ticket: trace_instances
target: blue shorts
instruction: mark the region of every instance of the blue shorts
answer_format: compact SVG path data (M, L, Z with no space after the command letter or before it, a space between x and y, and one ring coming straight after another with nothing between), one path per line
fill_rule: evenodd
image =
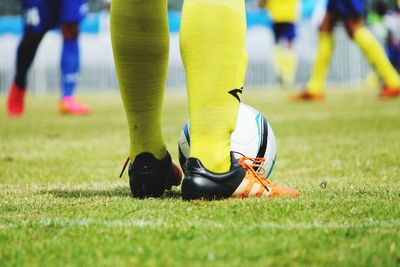
M274 23L273 26L274 38L275 36L275 42L279 42L281 40L286 40L290 42L294 40L296 36L296 28L294 24L292 23Z
M24 29L25 33L37 33L46 31L54 28L63 23L74 22L80 22L85 16L88 10L88 6L85 0L23 0L22 3L24 22Z
M365 1L363 0L328 0L328 6L327 10L332 13L342 18L345 18L355 16L363 16L365 12Z

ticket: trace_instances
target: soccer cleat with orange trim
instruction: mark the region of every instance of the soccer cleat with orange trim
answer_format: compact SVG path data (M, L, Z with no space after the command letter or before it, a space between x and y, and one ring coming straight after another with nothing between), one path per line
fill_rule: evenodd
M7 102L7 108L9 116L16 117L20 116L23 114L24 110L24 102L26 90L26 88L20 88L14 83L13 83L10 88L10 89Z
M382 99L388 99L395 98L400 96L400 87L396 87L392 88L393 87L384 86L381 91L380 90L379 97Z
M59 105L59 109L60 113L68 115L86 115L90 113L91 111L89 107L83 104L78 101L72 96L66 96L61 99Z
M265 178L254 170L254 167L260 167L259 164L255 165L246 163L246 161L260 162L263 159L251 159L246 157L236 160L231 152L231 167L228 172L220 174L214 173L206 169L198 159L194 158L190 158L187 160L185 177L182 183L182 198L186 200L203 199L208 200L230 198L228 197L245 198L249 197L264 198L298 197L299 193L295 190L287 186L275 184Z
M136 156L135 160L129 165L129 180L131 191L134 197L140 198L155 197L161 197L164 193L165 190L171 190L172 186L180 186L182 179L182 172L176 164L172 162L171 155L167 152L166 158L159 160L150 153L145 152ZM123 167L120 177L122 176L124 170L130 159L128 158Z
M290 97L292 100L297 101L322 101L325 99L325 95L323 93L321 94L310 93L309 91L305 90L297 94Z

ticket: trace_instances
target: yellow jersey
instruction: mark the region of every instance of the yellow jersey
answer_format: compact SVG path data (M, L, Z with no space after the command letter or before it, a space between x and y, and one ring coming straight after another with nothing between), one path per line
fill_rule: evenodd
M300 4L300 0L267 0L266 7L267 10L273 22L278 23L291 23L296 22L299 16Z

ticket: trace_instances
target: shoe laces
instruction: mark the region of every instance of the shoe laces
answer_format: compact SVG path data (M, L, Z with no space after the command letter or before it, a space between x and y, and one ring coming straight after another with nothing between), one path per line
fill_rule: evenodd
M238 159L239 164L246 170L247 174L249 174L253 177L258 180L261 185L262 185L269 191L268 185L269 186L273 185L273 184L270 180L263 178L263 174L267 173L265 167L261 164L266 160L263 158L242 157ZM251 161L254 162L250 164L245 161ZM256 171L256 169L260 169L262 171L260 172Z
M124 163L120 174L119 177L120 179L124 173L125 170L127 166L130 161L130 157L127 157L127 158Z

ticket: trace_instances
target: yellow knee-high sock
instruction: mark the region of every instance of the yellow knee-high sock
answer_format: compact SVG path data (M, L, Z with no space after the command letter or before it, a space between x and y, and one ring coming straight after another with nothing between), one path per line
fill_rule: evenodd
M282 81L285 85L293 85L295 80L296 73L297 67L297 56L294 50L294 49L286 47L276 47L275 49L276 55L275 55L277 63L277 68L279 72L280 77Z
M133 160L138 153L149 152L161 160L166 154L166 149L161 129L161 117L163 97L168 63L169 41L169 34L167 16L167 0L154 0L150 1L132 0L127 1L119 0L114 0L111 9L111 35L115 62L120 90L129 125L131 148L130 155Z
M295 83L296 74L297 70L297 55L295 50L291 48L289 48L285 50L287 55L286 60L285 76L286 78L287 84L292 85Z
M189 102L191 145L191 157L199 158L207 169L219 173L228 171L230 167L230 136L235 127L240 97L247 65L247 55L245 51L245 34L246 30L245 11L245 0L185 0L183 8L181 32L181 53L186 72Z
M323 94L324 90L326 77L328 73L330 63L333 52L334 45L334 41L333 34L329 32L319 32L319 41L318 48L315 60L312 71L311 77L307 85L308 92L315 94Z
M283 50L281 46L279 45L275 45L274 54L274 65L275 75L282 81L283 81L283 77L282 68L284 68L285 60L284 52L281 50Z
M384 51L379 43L375 38L364 26L355 31L353 38L360 48L372 66L378 74L382 79L385 84L390 87L395 87L400 86L400 78L396 71L391 64L388 59Z

